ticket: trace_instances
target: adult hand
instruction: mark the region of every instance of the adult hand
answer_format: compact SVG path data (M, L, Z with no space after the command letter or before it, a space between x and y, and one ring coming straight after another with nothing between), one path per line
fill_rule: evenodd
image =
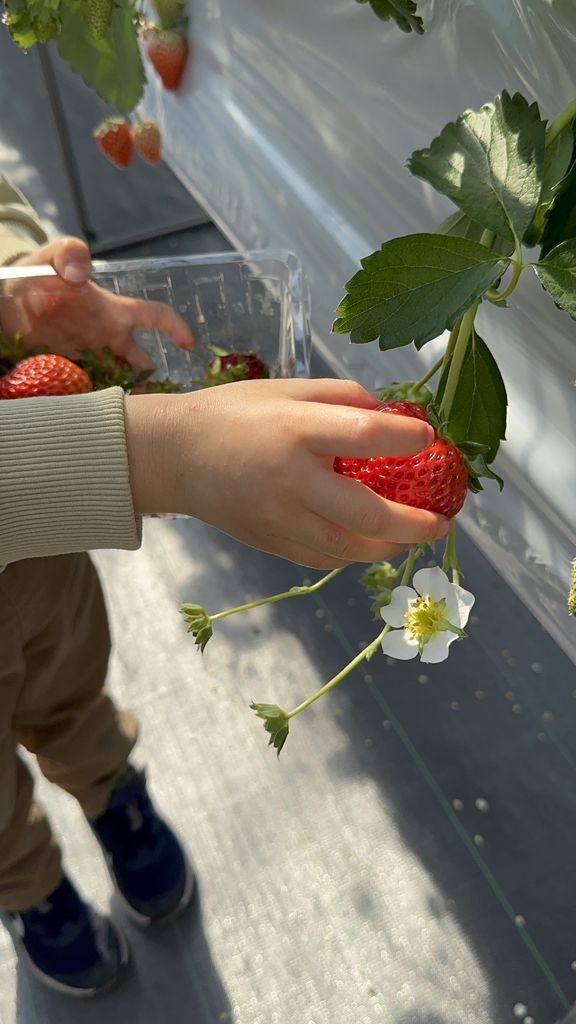
M412 454L432 443L433 429L423 421L376 412L381 403L355 382L330 379L314 380L273 380L238 382L184 395L129 396L125 399L129 468L135 508L138 513L184 513L195 517L254 547L313 568L332 568L355 562L372 562L392 559L411 544L446 536L450 523L442 516L386 500L362 484L333 472L334 456L366 457Z
M188 326L176 312L163 303L118 296L90 282L91 262L89 250L81 239L63 238L41 247L32 254L17 261L22 266L51 265L59 276L11 281L6 299L0 300L0 322L4 333L11 337L21 332L24 349L43 344L50 351L75 360L85 348L98 353L106 346L129 361L136 371L146 369L152 365L148 356L138 345L133 336L135 330L159 330L170 338L177 347L187 349L193 346L193 337Z

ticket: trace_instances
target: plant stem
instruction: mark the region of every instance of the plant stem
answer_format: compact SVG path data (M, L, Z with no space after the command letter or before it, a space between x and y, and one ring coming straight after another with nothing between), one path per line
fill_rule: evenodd
M285 715L290 719L302 712L317 700L336 686L339 682L350 674L362 661L367 660L375 653L383 638L391 628L387 623L376 638L361 651L335 676L313 695ZM400 585L403 586L407 584L411 576L416 558L417 546L413 546L410 550L405 566Z
M550 146L556 138L564 129L576 116L576 97L570 101L549 125L546 132L545 145Z
M455 538L456 524L456 520L452 519L451 528L446 543L442 566L443 571L447 573L451 569L453 578L452 582L457 585L459 584L459 566L456 551Z
M443 366L445 356L443 355L426 373L416 384L416 387L424 386Z
M458 333L453 347L446 385L440 407L440 413L447 421L455 398L459 378L468 348L471 335L473 331L474 321L479 304L477 300L469 309L460 322Z
M318 590L342 572L344 567L340 567L332 571L313 584L306 586L296 586L287 591L265 598L256 600L237 607L231 608L209 616L210 621L214 622L231 615L253 609L268 604L275 603L282 600L293 597L312 593Z

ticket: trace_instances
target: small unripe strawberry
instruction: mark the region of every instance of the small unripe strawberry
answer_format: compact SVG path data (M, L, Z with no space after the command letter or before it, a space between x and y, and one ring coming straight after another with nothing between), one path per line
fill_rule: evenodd
M155 121L149 120L144 121L138 121L132 130L132 138L135 150L143 160L151 164L155 164L159 162L161 157L161 139L159 127Z
M116 118L108 118L97 127L94 133L96 144L105 157L116 166L120 168L126 168L131 163L133 148L133 142L129 124L124 119Z
M99 40L103 39L109 30L112 20L114 8L114 0L81 0L81 5L82 13L88 32L94 39Z

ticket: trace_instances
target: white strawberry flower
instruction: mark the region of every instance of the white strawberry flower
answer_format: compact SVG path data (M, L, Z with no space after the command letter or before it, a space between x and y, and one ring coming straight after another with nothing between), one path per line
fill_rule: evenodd
M448 657L450 644L455 640L465 636L464 629L475 599L473 594L450 582L445 572L438 567L419 569L412 579L413 587L399 586L393 590L391 603L381 609L382 619L394 629L383 637L382 648L385 654L399 660L409 660L419 654L423 663L440 663Z

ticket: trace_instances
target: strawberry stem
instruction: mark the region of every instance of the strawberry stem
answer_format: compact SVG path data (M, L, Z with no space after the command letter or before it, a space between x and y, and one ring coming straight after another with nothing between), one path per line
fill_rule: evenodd
M456 395L460 375L474 328L474 322L479 304L478 300L468 310L458 325L458 331L451 353L450 348L453 339L452 334L444 359L451 359L445 388L440 407L440 418L447 421Z
M391 628L387 623L376 637L335 676L314 694L292 710L286 713L286 719L290 719L299 714L332 689L345 678L364 660L369 660L376 651L384 638ZM416 558L419 552L419 546L415 545L410 550L399 586L405 586L410 579Z
M424 386L442 367L444 363L445 355L444 355L439 359L434 364L420 380L415 384L416 388Z
M460 575L460 568L457 557L455 540L456 526L456 520L452 519L451 526L446 542L443 559L442 568L445 573L452 572L452 581L455 585L459 585Z
M253 609L268 604L275 603L288 598L314 593L342 572L344 567L333 570L315 583L310 585L295 586L284 592L225 610L208 617L212 623L228 616Z

